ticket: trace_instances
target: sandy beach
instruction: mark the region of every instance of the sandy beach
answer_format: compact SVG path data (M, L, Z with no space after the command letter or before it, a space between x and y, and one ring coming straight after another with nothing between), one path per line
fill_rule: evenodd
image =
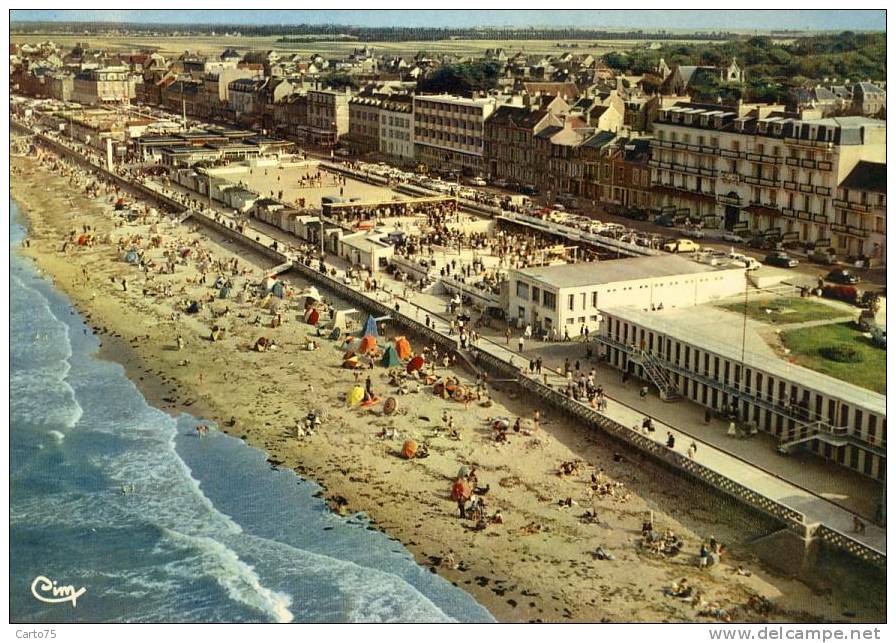
M120 363L151 403L172 414L186 411L266 452L273 466L287 467L322 484L332 505L347 513L364 512L375 526L402 542L422 564L469 592L501 622L525 622L866 621L882 618L886 599L859 591L861 580L845 578L814 589L764 568L745 544L770 530L731 503L698 491L695 486L630 453L614 460L617 445L543 409L539 427L532 426L533 406L510 384L496 383L490 406L452 402L433 394L430 386L400 396L388 382L388 369L379 366L360 374L360 384L368 374L380 399L395 395L398 411L386 416L381 403L368 408L348 407L344 396L356 382L356 373L342 368L340 345L322 338L317 352L303 348L314 329L303 321L300 298L288 298L280 307L282 326L271 328L272 309L235 297L245 284L256 284L273 263L207 230L145 218L126 224L111 211L113 195L103 191L95 198L33 158L12 158L12 194L28 217L28 245L20 249L69 296L102 340L102 357ZM504 521L476 531L473 521L462 519L449 491L461 466L475 467L489 516L499 511ZM666 558L639 547L642 524L652 512L655 530L672 530L685 544L680 554ZM120 240L139 245L156 268L166 264L165 251L180 257L173 274L145 273L122 259ZM704 570L696 566L700 543L713 537L727 546L721 563ZM507 443L495 442L492 420L521 418L524 432L509 432ZM406 437L428 446L430 457L405 461L399 454ZM310 411L321 411L324 421L313 435L303 435L296 428ZM100 241L93 246L63 245L68 235L85 227ZM219 273L233 280L233 296L223 301L213 283ZM695 589L687 601L665 593L683 578ZM251 348L261 335L276 340L277 350L258 353ZM183 301L204 300L200 314L185 315ZM208 338L214 324L228 329L222 340L211 342ZM442 419L447 412L461 439L450 438ZM308 284L288 275L284 279L298 293ZM239 275L216 270L237 260ZM208 281L200 284L199 261L207 265ZM560 474L561 463L578 463L571 474ZM455 375L470 384L474 374L458 370ZM405 334L400 328L386 327L386 337ZM593 475L605 493L592 493ZM594 555L599 546L612 560ZM412 348L422 349L411 335Z

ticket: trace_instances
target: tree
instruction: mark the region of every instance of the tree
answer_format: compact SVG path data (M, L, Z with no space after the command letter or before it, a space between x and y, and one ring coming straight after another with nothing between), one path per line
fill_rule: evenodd
M426 93L444 93L468 95L475 91L487 91L498 86L498 77L501 67L500 63L493 61L478 61L480 62L443 65L439 67L418 82L418 91Z
M322 84L338 90L348 87L354 89L358 89L359 85L356 79L352 76L343 72L332 72L321 77Z

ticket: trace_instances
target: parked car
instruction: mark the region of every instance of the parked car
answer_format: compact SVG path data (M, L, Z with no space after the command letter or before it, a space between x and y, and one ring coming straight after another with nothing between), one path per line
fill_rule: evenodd
M538 192L535 186L531 185L520 185L518 191L523 194L530 196L537 195Z
M472 186L485 187L487 183L484 178L478 176L468 179L467 183Z
M690 239L680 238L666 242L663 246L664 251L676 253L688 253L700 251L700 246Z
M826 248L816 248L809 254L809 258L811 261L825 265L834 265L837 261L837 256L835 250L832 248L828 247Z
M502 188L506 188L508 186L508 182L504 179L498 178L491 180L491 184L496 187Z
M723 240L732 243L744 243L745 241L743 237L738 234L731 231L722 231L721 238Z
M799 263L799 261L789 256L787 253L778 251L770 254L765 257L764 262L769 265L786 268L795 268Z
M698 239L702 239L706 236L704 231L702 229L695 227L686 227L684 228L680 228L679 231L682 235L691 238Z
M552 210L560 211L562 212L566 210L566 208L563 204L559 203L555 203L551 205Z
M728 260L736 265L740 265L746 268L747 271L751 271L759 269L761 267L761 263L754 258L740 253L730 252L727 256Z
M859 277L844 269L840 269L829 272L826 276L825 280L836 283L841 284L853 285L854 284L859 283L860 279Z
M624 212L624 217L637 221L649 221L649 213L646 211L638 209L631 209Z
M675 218L671 215L658 215L654 220L655 224L667 227L673 227L675 224Z

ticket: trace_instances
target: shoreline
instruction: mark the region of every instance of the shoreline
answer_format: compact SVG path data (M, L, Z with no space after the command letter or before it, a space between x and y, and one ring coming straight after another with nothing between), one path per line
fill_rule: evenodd
M220 429L263 451L272 465L289 467L320 484L326 495L346 497L350 509L368 514L374 527L401 541L419 562L467 591L499 621L699 620L689 606L659 594L662 585L685 576L707 587L707 599L739 605L751 594L769 594L783 602L781 618L794 620L800 595L813 593L800 583L759 571L750 556L740 551L730 565L742 561L754 570L752 578L731 577L729 563L702 573L685 561L654 561L622 547L632 544L632 530L646 510L655 511L661 524L684 534L692 550L696 534L675 519L682 494L675 479L640 480L597 456L606 440L551 420L543 444L527 449L528 454L500 453L465 422L463 442L440 449L439 460L408 463L392 456L397 445L373 441L369 427L384 420L373 412L361 417L351 411L336 423L346 433L301 440L284 436L282 413L266 413L267 422L254 425L240 417L235 428L226 426L228 414L248 412L223 391L213 391L174 366L174 357L183 355L165 347L165 333L151 327L146 340L127 338L126 329L142 325L142 314L121 304L114 295L97 301L79 281L73 267L92 259L108 272L134 271L122 262L98 260L91 250L62 261L53 250L52 232L61 237L65 215L42 211L59 197L15 185L11 191L26 219L34 247L24 252L67 295L89 325L110 328L103 336L98 357L121 364L150 404L172 415L182 412L216 421ZM555 466L563 456L601 464L611 476L637 489L629 500L601 507L615 524L584 543L576 543L577 532L594 533L573 520L554 506L558 493L571 494L582 504L583 482L559 480L551 473L538 474L532 465L541 464L541 471ZM474 459L495 494L507 479L526 498L500 498L500 507L511 515L509 522L480 533L460 528L452 502L445 499L455 467ZM285 354L296 344L285 340L275 374L292 369L319 387L327 383L312 377L330 369L282 363L292 356L296 362L308 353ZM729 543L737 540L725 532L725 520L714 521L705 507L693 509L697 499L685 499L685 506L698 516L684 522L705 522ZM218 351L214 344L190 342L191 359L214 371ZM519 395L496 392L493 413L513 408L521 415ZM582 556L600 543L622 559L615 564ZM294 407L305 411L318 394L289 390ZM416 404L435 419L443 403L423 398ZM546 531L519 536L527 522L545 523ZM229 251L225 244L215 244L214 234L204 229L199 235L218 251ZM564 562L579 581L564 584L559 566ZM328 366L336 358L327 344L320 352ZM239 352L234 359L257 364L255 354ZM300 334L310 328L290 320L287 328ZM631 563L644 575L643 583L631 578ZM459 569L435 563L453 556ZM91 224L112 223L95 212ZM649 498L634 496L647 488L656 492ZM14 158L13 166L37 165ZM532 468L532 481L519 476ZM451 411L462 416L463 408L455 405ZM836 617L828 605L825 618ZM332 387L341 391L347 386L341 382ZM250 257L239 248L242 262ZM501 545L488 543L496 535ZM438 539L448 537L455 547ZM349 373L334 373L334 380ZM40 198L45 205L28 202ZM157 328L166 323L156 318Z

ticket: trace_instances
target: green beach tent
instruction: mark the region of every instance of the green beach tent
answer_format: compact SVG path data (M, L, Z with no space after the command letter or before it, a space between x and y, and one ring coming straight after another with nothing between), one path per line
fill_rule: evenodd
M385 351L381 360L381 365L385 367L393 367L400 366L401 362L397 350L393 345L389 345Z

